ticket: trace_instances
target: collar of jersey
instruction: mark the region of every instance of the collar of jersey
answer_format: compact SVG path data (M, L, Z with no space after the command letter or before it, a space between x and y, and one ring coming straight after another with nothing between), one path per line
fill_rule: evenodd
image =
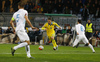
M21 10L25 10L23 9L19 9L19 11Z
M54 24L51 22L51 24L47 23L50 25Z

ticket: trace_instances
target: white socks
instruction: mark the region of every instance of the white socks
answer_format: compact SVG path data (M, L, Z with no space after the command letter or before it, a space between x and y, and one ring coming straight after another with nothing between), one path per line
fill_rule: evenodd
M25 46L26 51L27 55L27 57L31 57L30 50L30 46L26 43L28 42L24 42L14 47L14 51L15 50L17 49Z
M13 48L15 51L17 49L25 46L28 45L27 42L24 42L18 45Z
M92 45L91 44L88 45L92 50L94 53L95 51Z
M26 45L25 48L26 49L27 57L31 57L30 50L30 46L28 45Z

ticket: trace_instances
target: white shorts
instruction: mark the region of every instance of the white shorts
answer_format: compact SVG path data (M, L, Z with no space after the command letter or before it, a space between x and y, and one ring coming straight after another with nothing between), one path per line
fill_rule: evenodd
M28 35L25 31L19 30L15 33L18 35L18 36L21 42L28 41L30 40Z
M77 45L81 40L82 42L83 40L84 44L90 43L89 42L85 35L81 36L83 35L77 35L75 40L73 44L73 47Z

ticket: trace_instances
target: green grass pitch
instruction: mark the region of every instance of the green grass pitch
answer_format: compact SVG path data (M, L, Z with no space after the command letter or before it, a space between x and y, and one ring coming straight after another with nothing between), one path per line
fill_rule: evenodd
M0 44L0 62L100 62L100 48L95 47L94 49L96 50L96 53L92 53L91 49L88 47L82 47L74 48L67 46L59 46L59 47L58 51L54 51L53 48L53 46L49 45L45 45L44 48L44 50L40 50L38 49L39 45L30 45L31 53L32 56L36 58L34 59L30 59L26 58L26 52L25 47L19 49L15 52L15 56L12 56L11 53L11 47L15 46L16 45L18 44Z

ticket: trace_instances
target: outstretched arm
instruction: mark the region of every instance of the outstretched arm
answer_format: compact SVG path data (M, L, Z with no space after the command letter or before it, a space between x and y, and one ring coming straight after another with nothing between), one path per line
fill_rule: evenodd
M28 24L32 29L36 29L36 27L33 27L30 21L26 15L25 17L26 21Z
M56 22L55 25L61 29L61 28Z
M48 30L46 28L46 24L44 24L41 29L44 30Z

